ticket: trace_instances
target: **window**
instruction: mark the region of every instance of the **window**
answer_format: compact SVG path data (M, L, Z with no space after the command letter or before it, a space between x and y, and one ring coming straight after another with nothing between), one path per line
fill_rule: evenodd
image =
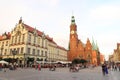
M2 42L2 46L4 46L4 42Z
M11 44L13 44L14 36L12 36L12 39Z
M32 54L35 55L35 50L34 48Z
M36 35L34 35L34 45L36 42Z
M12 55L12 49L10 49L10 55Z
M7 51L7 49L5 49L5 51L4 55L6 55Z
M19 38L18 43L20 43L21 37L21 35L19 35Z
M38 49L37 51L37 55L40 55L40 51Z
M44 47L44 39L42 37L42 47Z
M8 46L8 41L6 41L6 46Z
M40 44L40 38L38 38L38 44Z
M24 42L25 37L25 33L24 35L23 33L22 42Z
M24 49L24 48L22 46L21 51L22 54Z
M29 34L28 38L28 42L31 43L31 34Z
M88 56L89 57L90 57L89 53Z
M119 45L119 49L120 51L120 47Z
M17 48L17 54L19 54L19 48Z
M47 49L47 40L45 40L45 46Z
M29 55L30 53L30 49L29 47L27 52L28 52Z
M47 58L47 51L45 51L45 55Z
M43 49L41 52L41 56L43 56Z
M15 45L17 42L17 36L15 36Z

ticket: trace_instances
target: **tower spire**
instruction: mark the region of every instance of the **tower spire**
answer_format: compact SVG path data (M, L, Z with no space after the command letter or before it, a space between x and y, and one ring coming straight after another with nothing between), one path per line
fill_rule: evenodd
M92 50L96 50L96 45L95 45L93 37L92 38Z
M75 19L73 15L72 14L71 20L71 24L75 24Z
M23 23L22 22L22 17L20 17L19 24Z

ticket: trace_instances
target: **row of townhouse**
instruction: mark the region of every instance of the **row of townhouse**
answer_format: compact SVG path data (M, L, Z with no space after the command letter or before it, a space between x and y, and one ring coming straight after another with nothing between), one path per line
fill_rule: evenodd
M39 60L44 62L45 61L53 62L58 61L67 61L67 50L65 48L58 45L56 43L53 39L54 38L52 38L47 35L45 35L45 33L40 31L35 28L32 27L28 25L23 23L21 18L19 21L19 22L14 28L11 32L7 33L6 32L0 36L0 57L4 59L5 58L13 58L18 59L18 63L23 63L29 58L34 58L34 61Z
M120 43L117 43L117 48L115 49L114 50L113 54L109 55L109 61L111 62L115 62L115 63L119 62L120 64Z

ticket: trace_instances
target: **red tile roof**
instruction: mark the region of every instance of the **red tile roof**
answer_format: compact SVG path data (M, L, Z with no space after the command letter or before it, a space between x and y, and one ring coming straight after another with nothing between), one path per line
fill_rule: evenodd
M57 48L67 51L65 48L58 45L57 44Z
M4 34L0 35L0 40L1 40L10 39L11 35L9 31L8 33L5 32ZM6 36L6 38L4 39L3 35L4 36Z
M28 26L30 25L24 24L23 25L29 32L33 32L35 29L35 28ZM44 35L46 36L44 37L53 43L56 44L54 40L52 39L54 38L50 38L48 35ZM41 36L42 36L43 32L42 32L38 30L37 31L38 35Z
M0 40L2 40L2 36L0 34Z
M28 25L23 23L23 25L29 32L34 33L32 32L36 29ZM45 38L51 42L55 44L57 43L52 39L54 38L52 38L47 35L45 35ZM44 35L42 34L44 33L38 30L37 31L38 35L40 36ZM9 31L7 35L6 33L7 37L7 39L10 39L11 35ZM64 47L57 46L59 49L66 50ZM3 40L3 36L4 35L0 36L0 40Z

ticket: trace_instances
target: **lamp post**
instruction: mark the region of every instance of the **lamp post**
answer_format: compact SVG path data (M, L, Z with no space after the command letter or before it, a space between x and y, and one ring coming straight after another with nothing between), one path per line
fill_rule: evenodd
M27 62L28 60L27 53L22 54L24 55L24 67L27 67L28 66Z
M24 56L24 68L25 66L25 53L23 54Z
M12 50L13 59L13 63L14 63L14 59L16 54L17 54L17 50L13 49L15 50Z
M1 49L1 53L0 54L1 58L2 58L3 46L2 44Z

